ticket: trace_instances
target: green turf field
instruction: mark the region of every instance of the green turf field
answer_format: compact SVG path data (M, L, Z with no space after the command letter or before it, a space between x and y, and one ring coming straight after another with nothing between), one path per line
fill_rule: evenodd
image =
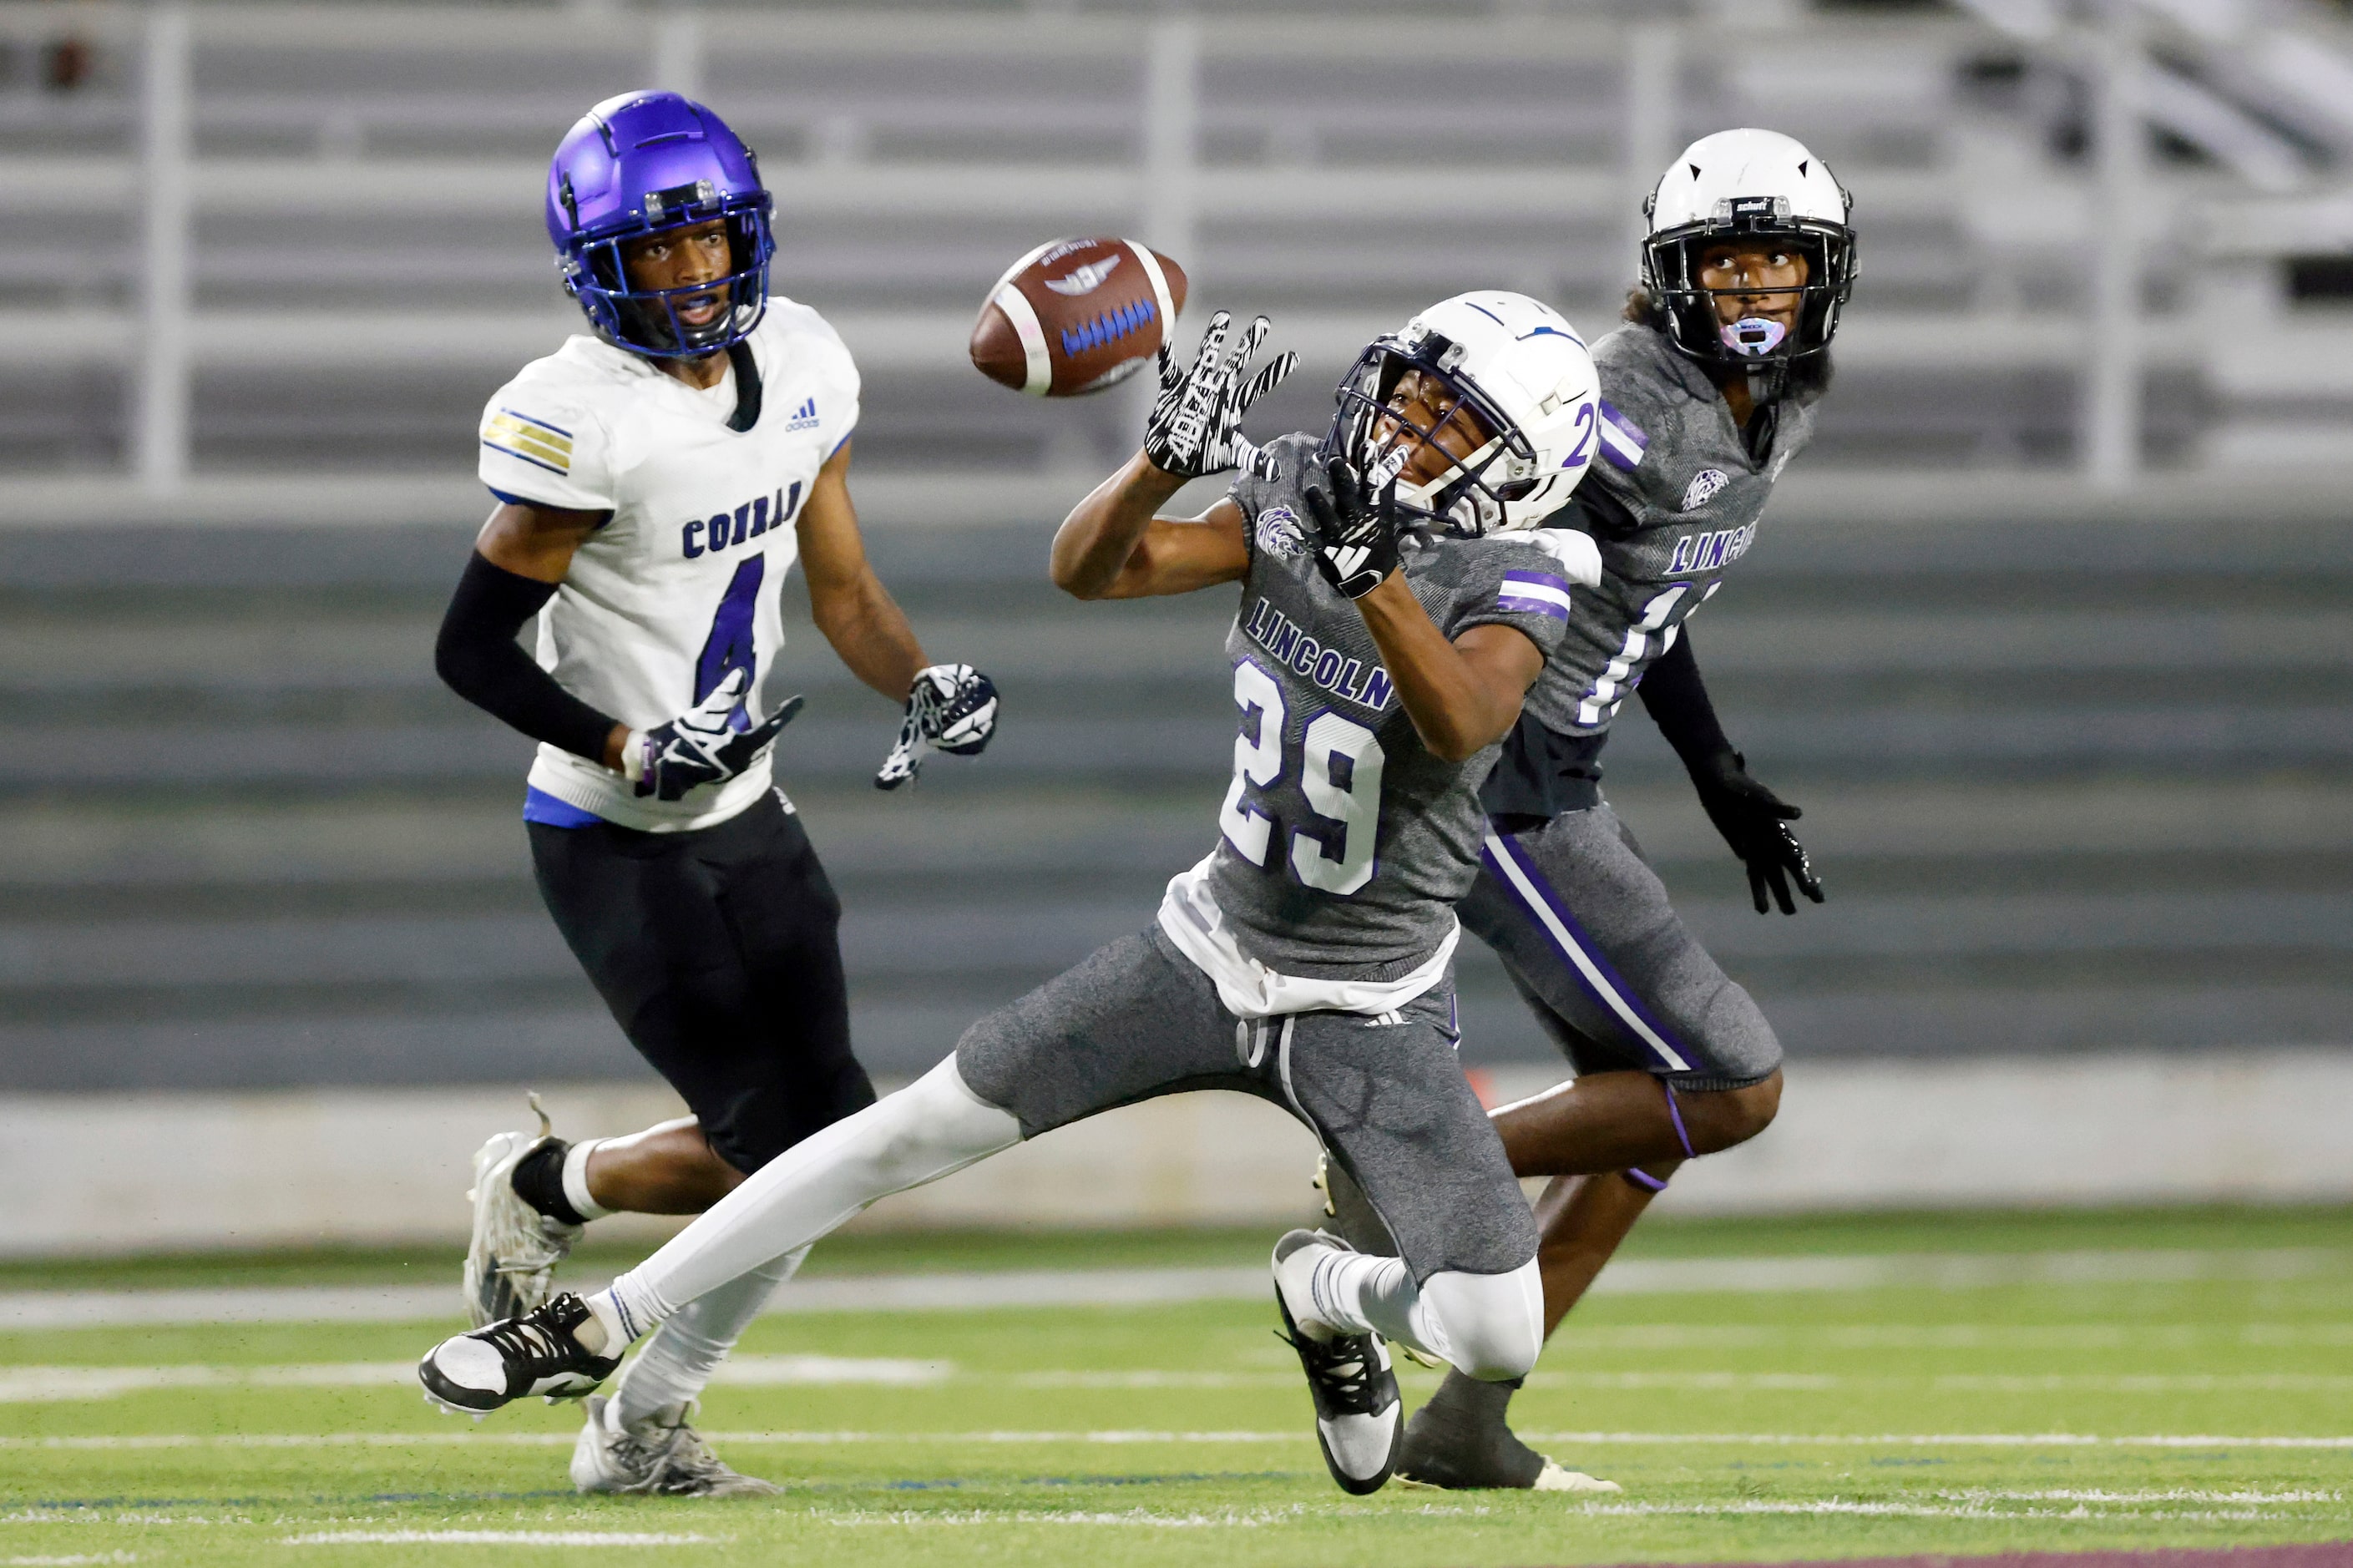
M791 1483L784 1500L723 1504L575 1499L564 1479L574 1412L519 1406L476 1426L427 1410L405 1367L449 1324L82 1327L0 1334L0 1563L565 1563L613 1555L700 1563L1472 1563L1742 1559L2353 1539L2353 1213L2182 1213L1657 1225L1636 1249L1644 1259L1831 1259L1937 1252L1975 1263L1932 1284L1839 1289L1741 1275L1744 1289L1599 1296L1573 1318L1517 1405L1521 1426L1563 1461L1622 1482L1620 1499L1441 1494L1401 1489L1351 1500L1322 1473L1295 1366L1262 1303L772 1316L745 1342L741 1376L712 1390L703 1421L738 1468ZM1266 1237L846 1238L813 1272L1252 1264ZM0 1290L413 1281L435 1266L423 1256L332 1256L0 1270ZM1408 1369L1409 1403L1435 1380Z

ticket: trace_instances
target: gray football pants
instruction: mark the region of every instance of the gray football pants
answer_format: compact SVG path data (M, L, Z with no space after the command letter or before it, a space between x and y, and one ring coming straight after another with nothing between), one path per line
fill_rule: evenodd
M1334 1272L1335 1323L1370 1329L1446 1358L1475 1378L1513 1378L1532 1365L1542 1341L1535 1226L1495 1133L1454 1059L1451 987L1442 984L1398 1012L1373 1017L1324 1012L1247 1022L1223 1010L1210 980L1155 930L1117 942L967 1031L956 1052L915 1084L824 1129L768 1163L606 1293L624 1335L632 1338L749 1270L816 1240L877 1199L951 1173L1034 1134L1125 1103L1194 1089L1229 1088L1284 1105L1310 1127L1375 1205L1399 1243L1396 1255L1351 1259Z
M1395 1014L1369 1016L1324 1011L1250 1022L1224 1010L1211 979L1173 947L1156 927L1106 946L1067 973L970 1027L958 1044L955 1060L971 1092L1015 1115L1026 1138L1124 1104L1185 1090L1223 1089L1254 1095L1289 1109L1348 1171L1386 1221L1417 1283L1442 1271L1496 1276L1519 1268L1535 1256L1536 1227L1495 1132L1461 1072L1456 1055L1451 983L1441 983Z
M1674 914L1662 883L1608 804L1560 815L1538 828L1506 837L1490 825L1479 879L1456 910L1462 924L1496 952L1514 983L1578 1073L1643 1069L1684 1091L1724 1090L1757 1083L1778 1068L1783 1055L1776 1035L1745 989L1730 980Z

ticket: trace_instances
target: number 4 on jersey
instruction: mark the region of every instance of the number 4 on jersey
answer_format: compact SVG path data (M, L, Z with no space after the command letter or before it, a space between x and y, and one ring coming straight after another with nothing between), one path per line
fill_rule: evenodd
M740 563L719 603L710 632L697 662L694 698L698 705L738 668L745 672L744 689L747 702L757 680L754 627L755 601L764 579L765 556L760 553ZM729 718L730 727L740 733L751 728L747 709L740 702Z
M1302 739L1300 784L1310 821L1293 826L1289 837L1288 864L1298 879L1308 887L1340 896L1363 889L1373 874L1385 754L1373 731L1335 712L1325 711L1309 721ZM1284 773L1285 699L1272 676L1246 659L1235 667L1235 696L1242 716L1235 747L1235 776L1220 814L1221 829L1233 850L1252 865L1267 868L1278 824L1266 804Z

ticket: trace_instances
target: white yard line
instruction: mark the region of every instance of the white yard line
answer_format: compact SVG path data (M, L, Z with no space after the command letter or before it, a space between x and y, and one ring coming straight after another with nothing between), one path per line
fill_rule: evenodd
M2011 1286L2168 1282L2205 1279L2286 1279L2353 1272L2353 1249L2293 1248L2189 1251L2082 1251L1989 1255L1908 1254L1620 1260L1599 1276L1596 1293L1623 1295L1810 1292L1887 1289L1964 1289ZM768 1310L779 1313L894 1310L958 1310L1049 1306L1151 1306L1205 1300L1259 1300L1269 1289L1262 1267L982 1271L799 1279L778 1292ZM200 1289L0 1292L0 1331L107 1326L318 1321L400 1321L454 1318L459 1306L454 1280L446 1286L303 1287ZM569 1280L574 1289L594 1289L601 1280Z
M1990 1500L1921 1503L1831 1498L1784 1501L1755 1500L1720 1503L1569 1503L1563 1510L1597 1517L1689 1517L1829 1516L1958 1520L2168 1521L2286 1521L2308 1516L2257 1507L2193 1510L2128 1507L2095 1509L2080 1502L2066 1508L1992 1506ZM1137 1527L1155 1529L1250 1528L1315 1518L1363 1516L1361 1509L1326 1504L1163 1515L1145 1509L1108 1511L1017 1510L863 1510L818 1516L823 1522L844 1527L977 1527L1032 1524ZM1426 1508L1420 1512L1452 1516L1486 1513L1483 1508Z
M1924 1519L2158 1521L2254 1521L2294 1519L2302 1516L2252 1508L2223 1510L2099 1510L2080 1503L2070 1508L1998 1508L1984 1504L1921 1504L1832 1499L1786 1501L1751 1500L1716 1504L1585 1503L1579 1509L1585 1514L1599 1516L1661 1517L1852 1516Z
M1140 1527L1156 1529L1256 1528L1272 1522L1289 1522L1305 1516L1301 1510L1230 1510L1217 1513L1161 1514L1135 1509L1114 1512L1015 1510L999 1511L973 1510L928 1511L908 1510L881 1513L860 1512L818 1516L823 1522L839 1526L945 1527L1014 1524Z
M2342 1501L2340 1492L2306 1490L2267 1492L2241 1490L2222 1491L2172 1489L2158 1490L2122 1491L2090 1489L2001 1490L1980 1489L1937 1492L1936 1497L1955 1500L2064 1501L2111 1504L2138 1504L2162 1502L2191 1502L2243 1505L2321 1503Z
M2208 1345L2290 1347L2353 1345L2353 1323L2210 1323L2095 1321L2035 1326L2005 1324L1678 1323L1665 1322L1578 1326L1571 1322L1576 1344L1589 1350L1647 1351L1802 1345L1831 1349L2189 1349Z
M332 1531L284 1537L282 1545L397 1544L497 1545L579 1547L654 1547L714 1543L728 1539L695 1533L672 1534L538 1531L406 1530Z
M0 1369L0 1404L100 1400L160 1389L311 1386L320 1387L406 1386L417 1378L415 1363L405 1361L386 1363L230 1365L199 1364L110 1366L24 1365ZM721 1369L721 1382L753 1386L862 1384L909 1386L936 1384L955 1374L953 1363L888 1358L847 1358L815 1355L744 1355L733 1358Z
M2353 1436L2096 1435L2066 1433L2028 1434L1894 1434L1850 1435L1581 1432L1522 1433L1527 1442L1591 1446L1704 1445L1778 1447L1807 1446L1884 1447L2093 1447L2353 1449Z
M1887 1391L2170 1394L2182 1393L2267 1392L2338 1394L2353 1389L2353 1374L2295 1373L1808 1373L1688 1371L1538 1371L1526 1379L1530 1386L1574 1390L1718 1392L1829 1392ZM1159 1369L965 1372L945 1361L747 1353L725 1362L713 1381L731 1386L935 1386L952 1380L1038 1389L1282 1388L1296 1384L1296 1374L1278 1372ZM413 1363L404 1362L266 1364L60 1365L29 1364L0 1369L0 1405L96 1401L161 1390L269 1387L406 1387L416 1378Z
M2003 1434L1868 1434L1534 1432L1522 1435L1533 1442L1570 1446L1924 1447L2032 1447L2223 1448L2353 1450L2353 1436ZM1293 1430L985 1430L953 1432L847 1430L716 1431L705 1434L714 1443L779 1446L903 1445L1076 1445L1104 1446L1306 1444L1313 1436L1303 1427ZM0 1437L0 1450L98 1450L214 1448L402 1447L464 1445L571 1447L575 1438L570 1433L504 1433L470 1429L443 1432L397 1433L111 1435ZM0 1515L0 1523L29 1521L22 1513Z

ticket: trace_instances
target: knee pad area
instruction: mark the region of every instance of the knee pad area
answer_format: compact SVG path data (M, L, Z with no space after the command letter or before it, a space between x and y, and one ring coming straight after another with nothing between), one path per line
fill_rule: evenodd
M1470 1377L1490 1383L1523 1377L1535 1363L1543 1345L1542 1286L1537 1262L1533 1259L1508 1274L1482 1275L1445 1270L1432 1275L1420 1287L1422 1305L1444 1336L1446 1359Z
M1715 1152L1739 1145L1760 1133L1776 1119L1781 1092L1781 1079L1778 1072L1770 1078L1741 1088L1694 1093L1686 1091L1683 1104L1697 1128L1703 1153Z
M918 1184L999 1151L1019 1140L1019 1123L1010 1113L979 1100L963 1083L952 1055L917 1081L860 1114L876 1119L874 1128L860 1152L882 1181Z

